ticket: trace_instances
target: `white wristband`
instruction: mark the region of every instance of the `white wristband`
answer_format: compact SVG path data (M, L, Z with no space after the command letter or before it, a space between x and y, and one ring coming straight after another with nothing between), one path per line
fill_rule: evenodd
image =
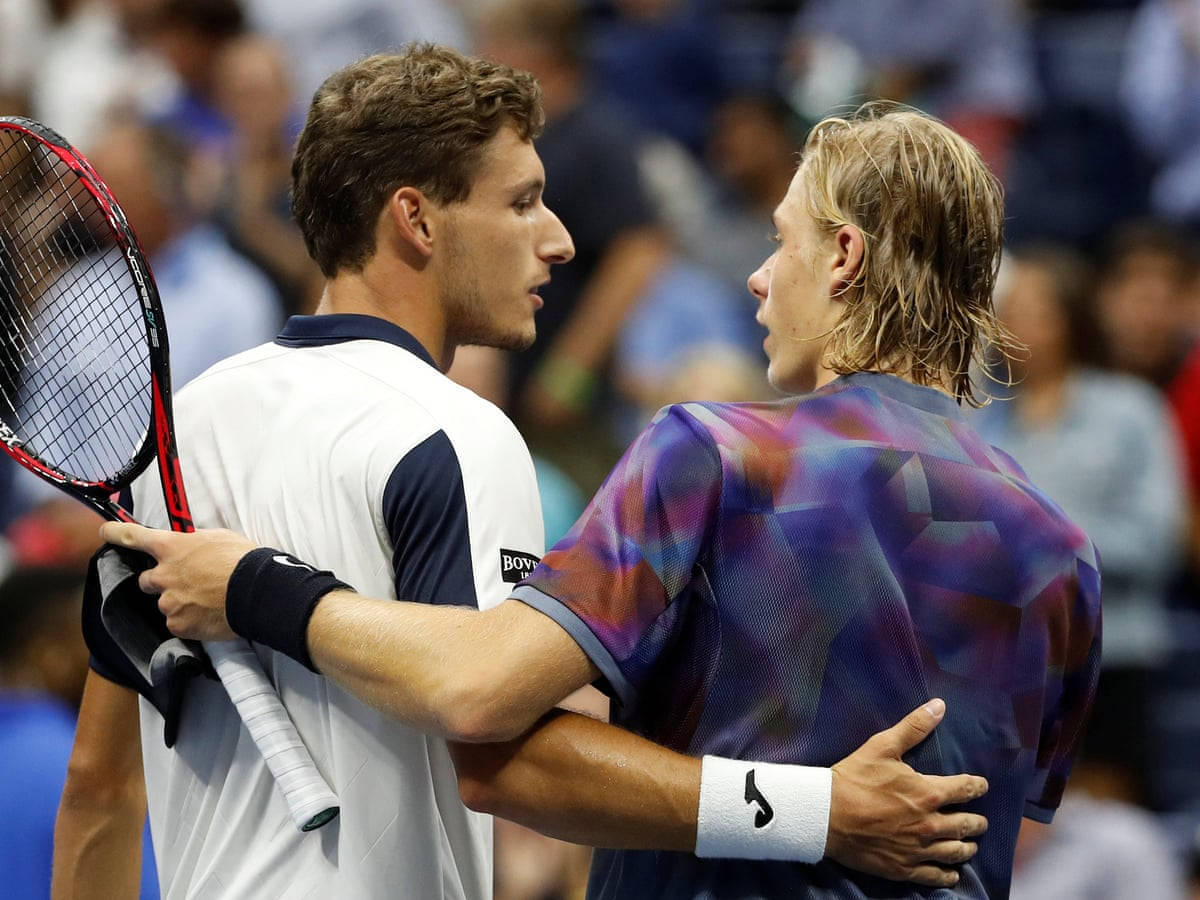
M706 755L703 759L695 854L699 857L785 860L814 863L823 859L829 824L832 786L831 769L734 760Z

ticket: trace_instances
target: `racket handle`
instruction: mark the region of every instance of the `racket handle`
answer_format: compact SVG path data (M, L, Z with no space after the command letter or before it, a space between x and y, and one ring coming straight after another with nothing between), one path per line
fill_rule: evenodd
M265 761L285 799L295 825L302 831L311 831L332 820L339 813L339 801L320 773L254 651L246 641L205 642L204 646L220 679Z

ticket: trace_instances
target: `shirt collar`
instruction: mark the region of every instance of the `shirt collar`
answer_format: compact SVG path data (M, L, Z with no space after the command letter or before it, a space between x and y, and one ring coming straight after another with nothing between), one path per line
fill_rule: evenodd
M423 345L410 333L394 323L377 317L358 314L297 315L290 317L274 342L289 347L301 347L322 346L356 340L379 340L401 347L437 369L437 364Z
M941 416L958 419L963 417L962 412L955 400L948 395L937 389L912 383L893 375L874 372L857 372L839 377L827 385L827 389L842 390L854 387L863 387L894 400Z

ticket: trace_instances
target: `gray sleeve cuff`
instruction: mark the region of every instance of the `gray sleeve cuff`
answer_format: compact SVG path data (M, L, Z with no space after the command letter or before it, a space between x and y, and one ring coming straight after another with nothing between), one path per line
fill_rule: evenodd
M628 708L635 701L635 691L607 649L586 623L571 609L555 598L527 584L516 587L511 596L549 617L565 630L601 672L619 701Z

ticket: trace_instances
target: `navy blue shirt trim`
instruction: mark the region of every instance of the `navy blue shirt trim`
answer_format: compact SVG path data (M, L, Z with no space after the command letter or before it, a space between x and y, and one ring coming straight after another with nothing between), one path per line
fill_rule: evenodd
M1051 824L1055 814L1055 810L1047 807L1042 806L1026 799L1023 814L1025 817L1042 824Z
M608 650L587 625L575 612L558 600L528 584L521 584L516 587L511 596L551 618L568 633L600 671L607 684L596 684L605 693L613 695L625 706L631 705L635 699L634 689Z
M294 316L290 317L275 340L276 344L289 347L322 346L356 340L378 340L393 344L407 350L437 369L437 364L426 348L410 333L396 324L380 318L358 314L324 314L326 315Z
M461 469L453 446L444 432L438 431L409 451L394 469L388 480L383 496L383 515L392 544L394 581L398 599L423 603L477 606L466 499Z

